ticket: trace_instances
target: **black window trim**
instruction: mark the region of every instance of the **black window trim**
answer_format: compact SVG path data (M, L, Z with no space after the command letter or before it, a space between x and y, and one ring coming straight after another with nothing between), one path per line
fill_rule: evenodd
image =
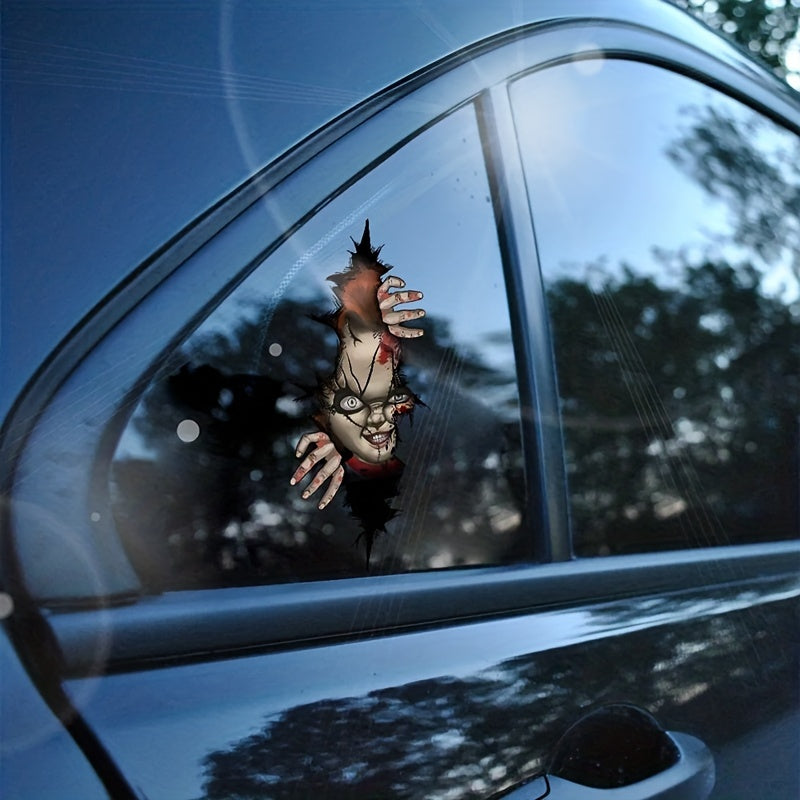
M571 553L568 518L568 500L554 361L543 285L525 186L519 149L512 144L516 139L508 94L505 81L492 87L480 97L479 105L486 150L485 156L496 205L495 211L501 245L508 272L507 288L512 320L519 326L515 332L516 357L523 413L523 452L526 464L526 483L528 490L538 492L539 498L529 498L529 508L538 507L538 514L531 519L535 541L535 560L544 563L569 560Z
M650 595L663 598L664 594L724 585L785 585L788 592L800 592L800 541L767 544L605 557L547 564L448 570L290 584L180 592L141 599L134 604L102 609L72 610L49 609L45 615L57 641L65 677L78 677L267 652L457 624Z

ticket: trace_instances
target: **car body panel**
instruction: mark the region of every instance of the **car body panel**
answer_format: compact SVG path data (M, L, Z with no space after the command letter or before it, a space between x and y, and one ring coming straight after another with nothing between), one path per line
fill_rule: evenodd
M62 800L66 798L84 798L88 800L100 800L108 796L92 765L66 730L62 722L48 707L22 664L4 628L0 633L0 675L2 679L2 697L0 701L0 787L5 800Z
M556 383L536 245L505 81L534 67L599 53L654 62L720 87L798 132L799 108L739 54L666 3L605 2L600 20L595 2L559 2L439 5L377 4L377 20L414 46L391 48L378 36L366 42L347 24L367 6L343 3L305 28L280 6L193 7L194 20L172 44L160 36L147 54L131 21L149 9L111 6L109 53L92 50L80 15L64 23L72 44L48 42L48 60L78 53L104 65L99 88L72 62L74 82L55 103L52 75L27 96L18 71L9 104L24 103L11 145L31 141L9 184L19 190L37 152L33 121L62 119L80 148L63 141L49 163L57 231L22 256L45 185L27 189L13 215L13 236L3 247L15 262L9 330L29 313L42 269L62 260L38 303L50 322L2 355L14 375L0 409L8 408L25 380L50 353L3 428L4 585L19 607L8 623L20 660L76 742L114 798L349 797L490 798L542 772L561 735L588 711L610 703L628 703L650 711L664 729L695 737L709 748L716 766L716 800L756 796L757 781L743 763L748 752L773 756L768 776L757 770L771 800L796 798L799 712L797 626L800 544L789 542L572 561ZM109 470L119 438L148 383L172 350L279 247L384 157L455 108L475 103L499 236L511 288L526 441L532 536L542 563L147 595L117 534L110 498ZM113 132L99 162L123 163L136 140L142 173L74 177L96 136ZM155 122L151 94L192 92L201 75L208 77L199 96ZM148 58L130 105L104 105L111 85ZM52 8L41 19L15 4L10 29L21 41L52 24ZM248 106L251 74L292 76ZM324 91L283 125L269 127L289 103L305 104L309 85ZM263 28L281 47L248 48ZM286 62L287 51L308 56L297 71ZM160 47L192 69L165 66ZM23 767L41 753L35 746L18 756ZM237 52L234 88L227 46ZM352 62L339 56L340 48L361 56Z
M796 656L786 645L796 633L796 600L800 587L796 572L782 577L531 613L509 618L337 644L318 643L307 648L68 681L69 693L127 774L135 777L149 799L246 796L287 797L323 791L329 797L488 797L540 770L565 729L586 710L622 700L651 710L665 728L700 736L713 753L718 774L714 798L746 797L738 783L742 769L735 756L746 737L772 736L787 755L797 754ZM773 797L796 797L800 781L791 759L772 764ZM729 701L729 693L748 697L748 714Z

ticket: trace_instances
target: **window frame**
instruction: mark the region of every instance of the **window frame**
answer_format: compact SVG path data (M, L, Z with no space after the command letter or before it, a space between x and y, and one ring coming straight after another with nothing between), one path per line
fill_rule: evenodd
M742 101L797 133L800 129L800 111L755 73L740 68L735 50L714 56L669 35L629 23L559 21L514 31L486 41L411 77L348 113L234 192L139 270L40 375L38 409L23 404L17 410L24 450L13 452L16 483L13 496L21 505L10 516L15 530L24 527L18 509L35 500L37 491L74 495L66 516L76 527L77 555L64 559L60 585L52 586L52 560L37 565L34 554L59 541L54 528L15 545L16 580L43 606L63 654L67 671L73 674L273 648L520 613L536 608L680 589L754 576L793 573L800 564L800 543L791 542L570 561L563 454L553 365L532 221L513 136L506 84L518 75L570 59L603 53L648 62L689 76ZM523 437L542 470L534 477L545 499L548 525L542 563L513 567L463 569L296 584L185 592L140 599L138 582L109 522L108 505L96 505L107 492L108 465L121 429L161 360L216 304L325 203L422 128L459 105L477 100L487 146L484 155L495 200L504 259L512 275L516 301L510 315L524 321L519 353L528 401L545 422L538 437ZM75 451L92 473L69 480L53 458L48 439L68 418L69 404L115 364L120 365L112 399L74 431ZM218 268L225 239L234 236L249 256L234 274ZM152 357L137 352L132 326L151 333ZM172 302L169 321L157 308L156 295ZM100 507L101 524L90 524L86 510ZM189 289L198 284L208 288L201 304ZM575 51L580 39L591 39L596 49ZM299 169L314 158L314 169Z

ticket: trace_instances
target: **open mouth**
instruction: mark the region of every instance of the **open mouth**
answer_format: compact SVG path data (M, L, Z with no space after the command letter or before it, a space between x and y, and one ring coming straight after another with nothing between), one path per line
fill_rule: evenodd
M377 449L385 447L390 441L392 437L392 431L381 432L366 434L362 434L362 438L366 440L371 446Z

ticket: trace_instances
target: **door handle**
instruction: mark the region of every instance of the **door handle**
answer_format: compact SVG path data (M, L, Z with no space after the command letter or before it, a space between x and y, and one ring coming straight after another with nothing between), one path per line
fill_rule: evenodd
M615 705L598 709L577 722L558 743L546 772L496 796L496 800L619 800L706 800L713 789L715 781L715 767L712 754L703 742L689 734L664 731L651 715L633 706Z

